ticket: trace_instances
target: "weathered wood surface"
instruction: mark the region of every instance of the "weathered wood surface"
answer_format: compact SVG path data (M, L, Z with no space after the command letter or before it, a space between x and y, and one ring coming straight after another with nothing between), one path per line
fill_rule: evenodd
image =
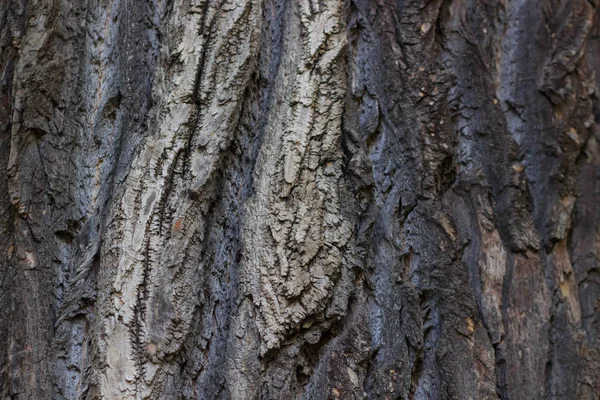
M600 147L600 23L597 0L4 0L0 2L0 399L505 399L600 399Z

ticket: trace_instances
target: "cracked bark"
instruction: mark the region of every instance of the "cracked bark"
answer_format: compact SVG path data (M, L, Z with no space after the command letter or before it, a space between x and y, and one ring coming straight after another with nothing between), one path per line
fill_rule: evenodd
M600 392L600 135L600 20L597 0L296 0L110 0L7 0L0 3L0 287L0 399L286 399L597 399Z

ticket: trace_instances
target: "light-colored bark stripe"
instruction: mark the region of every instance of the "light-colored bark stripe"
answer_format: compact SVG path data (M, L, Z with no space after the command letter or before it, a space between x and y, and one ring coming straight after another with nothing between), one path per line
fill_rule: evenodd
M346 73L343 60L346 41L343 13L343 1L302 1L298 3L300 21L292 19L287 33L293 42L284 49L284 63L291 65L291 71L282 70L277 78L281 96L287 100L270 114L267 131L255 171L255 194L247 204L243 236L244 250L241 281L245 294L251 295L258 310L258 321L263 351L276 348L290 330L295 328L308 317L323 311L332 293L342 265L344 248L351 235L351 228L340 210L340 187L342 180L341 118L346 87Z
M214 175L234 134L245 90L255 64L260 27L261 1L233 0L215 2L182 0L174 3L161 53L163 61L158 73L154 96L156 101L148 136L134 160L129 174L123 185L124 189L104 251L105 257L104 268L112 269L111 263L115 263L114 276L106 276L111 282L102 282L102 290L110 289L102 304L102 323L106 339L100 349L100 357L106 357L106 366L101 378L101 394L107 398L133 398L141 395L159 399L171 364L164 359L179 350L188 331L197 302L203 267L199 265L204 235L204 216L212 196Z

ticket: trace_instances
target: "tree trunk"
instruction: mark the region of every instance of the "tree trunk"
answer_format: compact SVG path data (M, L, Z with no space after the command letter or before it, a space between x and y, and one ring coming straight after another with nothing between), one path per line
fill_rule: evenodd
M600 23L597 0L4 0L0 1L0 399L600 399L600 86Z

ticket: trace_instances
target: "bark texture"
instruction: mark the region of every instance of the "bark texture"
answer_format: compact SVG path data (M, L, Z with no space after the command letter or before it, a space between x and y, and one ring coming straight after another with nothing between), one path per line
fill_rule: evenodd
M4 0L0 2L0 399L600 399L600 85L600 17L597 0Z

